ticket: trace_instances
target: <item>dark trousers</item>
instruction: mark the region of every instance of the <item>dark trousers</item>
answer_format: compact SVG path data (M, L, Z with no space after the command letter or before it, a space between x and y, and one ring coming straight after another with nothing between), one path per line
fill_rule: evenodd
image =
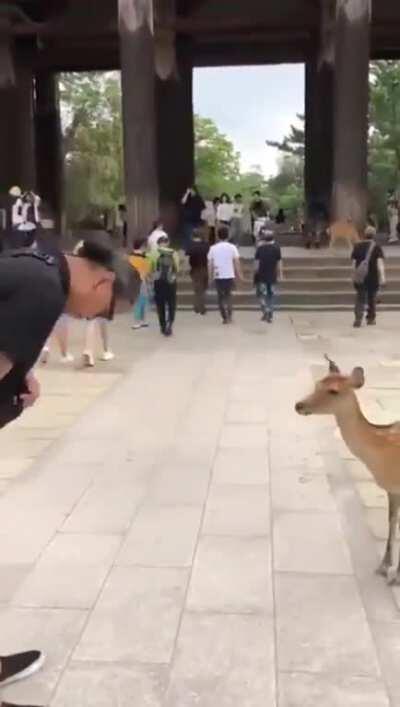
M275 290L275 284L270 282L264 282L260 281L257 286L257 291L260 303L261 309L264 315L268 313L273 314L274 311L276 295Z
M208 275L207 268L200 268L198 269L192 270L191 275L193 285L194 295L194 311L197 313L204 314L206 311L206 293L208 286Z
M220 311L223 321L230 321L232 316L232 312L233 302L232 294L234 282L234 279L216 279L215 282L218 298L218 302Z
M177 287L176 283L170 283L160 280L156 280L154 283L154 297L157 308L158 316L161 330L165 331L167 324L171 327L175 319L176 305L176 299Z
M365 313L365 309L367 306L367 321L371 322L375 321L376 315L376 304L378 289L376 286L364 285L355 286L356 291L355 310L355 318L356 322L361 323Z

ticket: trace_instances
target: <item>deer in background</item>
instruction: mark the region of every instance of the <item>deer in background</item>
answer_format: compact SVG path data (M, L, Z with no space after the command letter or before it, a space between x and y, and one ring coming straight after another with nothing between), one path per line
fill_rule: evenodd
M393 553L400 506L400 421L389 425L376 425L369 422L362 413L355 391L361 388L365 381L363 368L356 367L349 376L343 375L336 364L326 356L329 363L329 375L316 383L314 392L309 396L295 405L295 411L301 415L314 415L329 414L334 415L344 441L352 453L363 462L372 474L377 484L387 492L389 529L385 553L377 572L386 577L389 584L400 585L400 558L394 573Z

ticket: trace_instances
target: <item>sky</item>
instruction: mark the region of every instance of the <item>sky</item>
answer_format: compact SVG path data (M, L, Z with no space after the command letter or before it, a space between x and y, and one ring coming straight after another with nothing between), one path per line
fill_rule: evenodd
M304 113L304 65L278 65L272 66L208 68L196 69L194 73L194 110L201 116L213 119L221 132L231 139L235 147L241 154L242 169L247 170L253 165L260 165L266 177L276 172L278 152L265 144L265 140L281 140L288 131L291 123L296 122L296 113Z

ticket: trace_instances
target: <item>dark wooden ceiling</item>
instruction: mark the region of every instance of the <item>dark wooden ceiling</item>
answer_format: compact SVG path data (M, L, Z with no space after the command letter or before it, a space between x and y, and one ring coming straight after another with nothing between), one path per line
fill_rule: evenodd
M305 61L315 49L319 24L319 0L176 0L177 15L173 23L179 41L184 41L191 46L195 65L261 64ZM68 70L117 68L119 63L119 50L117 24L118 0L14 0L0 1L0 6L13 5L24 12L26 19L14 19L14 29L17 44L40 66L49 66L56 70ZM372 51L374 57L400 58L400 0L373 0Z

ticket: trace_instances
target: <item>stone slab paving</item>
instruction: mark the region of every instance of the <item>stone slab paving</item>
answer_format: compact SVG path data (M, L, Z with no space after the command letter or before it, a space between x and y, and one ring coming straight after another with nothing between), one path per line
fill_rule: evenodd
M345 368L362 363L366 367L368 387L362 393L363 407L374 419L385 420L400 407L400 368L381 364L395 358L400 348L396 314L384 314L377 329L353 332L347 315L282 315L268 328L252 313L238 313L234 326L222 328L215 313L203 318L179 313L175 337L163 340L156 330L130 332L126 319L115 326L115 348L121 353L106 373L69 371L51 366L43 372L44 402L4 434L5 469L0 490L0 653L38 646L48 655L45 669L32 679L4 690L5 699L60 707L400 707L400 614L394 593L373 573L384 525L385 499L338 439L332 419L300 419L292 405L326 369L321 354L328 351ZM28 435L34 429L45 430L36 437Z

